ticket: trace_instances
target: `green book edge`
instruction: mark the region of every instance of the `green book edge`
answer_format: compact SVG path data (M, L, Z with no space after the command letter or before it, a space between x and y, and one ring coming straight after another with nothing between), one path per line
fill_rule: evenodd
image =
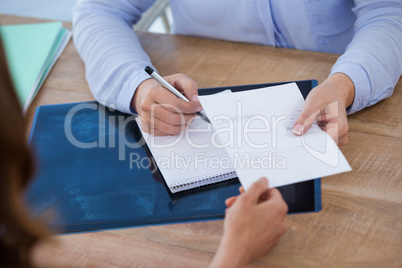
M27 108L39 89L57 58L54 58L59 54L61 46L66 45L66 38L70 37L69 30L62 28L62 22L49 22L47 23L25 24L0 26L0 33L3 42L12 79L21 103L24 107L24 111Z

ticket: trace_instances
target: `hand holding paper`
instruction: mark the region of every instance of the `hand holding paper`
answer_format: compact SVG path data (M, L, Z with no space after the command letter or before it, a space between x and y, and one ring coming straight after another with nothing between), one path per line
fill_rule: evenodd
M199 97L201 103L216 132L218 137L225 148L240 180L246 191L254 181L264 176L269 177L270 187L276 187L352 170L334 141L314 123L308 132L301 136L295 136L292 132L292 127L303 109L304 101L296 83L285 85L223 95L203 96Z
M307 132L311 124L316 121L334 140L337 144L341 146L346 144L348 140L348 123L346 111L346 107L352 105L354 98L354 85L348 76L341 73L335 73L309 93L306 99L305 105L302 112L296 121L293 128L293 132L297 135Z

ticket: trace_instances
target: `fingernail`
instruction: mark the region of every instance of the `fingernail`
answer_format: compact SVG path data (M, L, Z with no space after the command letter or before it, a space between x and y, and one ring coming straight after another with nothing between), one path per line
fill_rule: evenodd
M261 177L258 181L259 183L266 184L267 180L267 178L263 177Z
M303 131L303 125L299 124L297 124L292 130L293 133L297 135L301 135Z
M198 96L199 95L193 95L192 98L192 100L196 102L200 102Z
M204 109L200 106L199 105L196 109L196 112L199 112L203 110Z

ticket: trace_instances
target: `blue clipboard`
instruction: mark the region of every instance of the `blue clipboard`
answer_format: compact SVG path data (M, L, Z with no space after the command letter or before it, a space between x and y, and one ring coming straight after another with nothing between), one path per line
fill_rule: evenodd
M29 139L29 143L36 157L37 168L35 177L26 194L26 200L33 215L39 217L49 210L53 216L49 222L49 228L57 234L84 232L133 227L223 219L226 207L224 203L225 199L231 196L238 195L239 181L235 179L175 194L171 194L154 162L150 153L142 139L139 129L132 116L109 110L96 102L85 102L42 106L37 108ZM289 213L297 213L316 212L321 210L321 189L320 178L278 188L289 206ZM228 88L234 92L282 84L278 83L215 88L200 89L200 95L215 93ZM297 81L297 83L304 97L318 84L316 80ZM119 120L126 122L125 127L118 127ZM138 165L139 161L132 161L138 158L142 160L144 165Z

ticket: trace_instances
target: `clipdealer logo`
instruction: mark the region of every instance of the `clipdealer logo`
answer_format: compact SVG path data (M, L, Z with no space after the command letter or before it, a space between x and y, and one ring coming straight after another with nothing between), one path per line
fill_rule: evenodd
M171 149L182 139L186 139L187 143L195 149L199 149L208 148L212 146L216 149L239 146L240 139L235 139L235 135L242 135L247 145L253 148L262 149L267 148L267 155L253 156L249 154L242 155L238 154L232 159L223 159L220 164L218 159L213 158L209 159L206 155L200 155L196 153L197 158L193 162L200 166L203 162L206 165L219 166L219 168L224 168L227 162L232 161L234 166L252 168L257 168L257 162L261 167L286 169L286 164L285 157L269 151L269 147L275 148L278 144L277 129L281 121L289 119L284 115L279 116L268 119L260 115L255 115L243 116L241 112L241 104L238 108L238 115L236 118L221 116L215 119L225 126L216 130L212 129L211 125L207 124L207 128L189 128L185 131L183 131L169 142L164 144L156 143L154 135L150 135L147 141L142 137L138 140L131 140L127 139L127 126L130 124L136 124L136 116L132 115L114 114L107 113L107 109L113 113L115 105L109 105L109 109L103 105L95 103L80 103L73 107L68 113L64 122L64 128L66 137L70 143L79 148L85 149L98 148L118 148L118 160L125 161L127 157L126 150L139 148L143 146L147 143L160 149ZM78 113L85 109L90 109L98 111L98 118L96 126L98 131L98 136L96 140L86 140L79 135L74 136L72 128L72 120L80 120ZM339 150L330 150L330 148L338 148L331 145L334 141L326 134L325 149L319 150L309 145L304 134L300 137L302 145L309 154L323 162L333 167L339 164ZM166 165L169 161L177 163L182 162L181 166L181 170L187 170L188 166L191 164L179 159L180 155L173 155L168 159L160 159L156 161L158 165ZM146 159L140 159L138 154L134 153L129 153L129 162L130 168L137 166L149 166ZM254 143L248 136L257 133L265 133L270 133L271 139L263 143ZM202 135L202 133L211 133L210 139L202 144L198 143L192 139L192 135L197 133ZM265 127L254 128L250 127L257 121ZM315 122L314 114L309 121ZM272 163L275 159L276 163L267 164L270 160ZM244 123L238 123L244 119ZM222 136L226 138L222 142ZM139 161L144 163L138 165Z

